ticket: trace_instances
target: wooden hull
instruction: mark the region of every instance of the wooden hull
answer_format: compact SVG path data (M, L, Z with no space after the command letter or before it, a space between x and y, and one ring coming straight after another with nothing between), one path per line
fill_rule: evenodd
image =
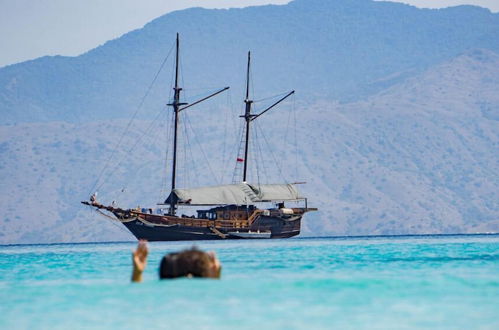
M130 232L138 239L145 239L149 241L171 241L194 240L212 240L223 239L214 233L208 228L198 227L176 226L166 227L146 225L139 221L133 221L131 222L123 223Z
M82 201L82 204L96 208L102 214L108 217L113 217L99 210L103 210L113 214L115 219L119 221L138 239L153 241L213 240L234 239L250 239L289 238L300 234L301 220L303 215L307 212L317 210L310 208L276 209L264 210L253 209L249 218L241 217L240 211L229 208L222 208L222 212L214 220L183 216L153 214L152 209L147 212L137 209L124 209L112 206L103 205L95 201Z
M235 231L233 228L216 228L215 231L209 227L186 226L182 225L161 226L148 223L146 224L139 220L122 223L137 239L145 239L149 241L173 241L196 240L212 240L235 239L247 239L239 236L228 234ZM251 228L245 228L238 229L239 232L260 231L271 231L270 238L287 238L295 236L300 233L301 216L298 216L291 220L284 219L277 217L265 216L261 216L252 224ZM253 239L262 239L264 238L250 237Z

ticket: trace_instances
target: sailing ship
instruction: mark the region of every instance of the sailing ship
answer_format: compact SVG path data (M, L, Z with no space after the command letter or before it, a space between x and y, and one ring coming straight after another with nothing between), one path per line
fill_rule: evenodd
M224 185L193 188L176 188L178 129L180 112L205 100L221 93L230 87L226 87L198 101L189 104L180 102L179 71L179 36L177 33L175 59L175 81L173 101L169 104L174 110L174 126L171 192L162 205L168 206L164 209L159 208L160 214L150 209L132 208L126 209L110 205L103 205L96 200L95 195L91 196L89 201L80 202L94 208L120 222L138 239L153 241L202 240L283 238L293 237L300 233L301 221L304 214L318 209L308 207L307 199L299 194L296 183L270 184L252 184L247 182L249 147L251 123L259 117L292 95L294 91L288 93L263 111L257 114L252 113L252 103L249 93L251 53L248 52L246 83L245 113L241 116L245 121L245 139L244 158L238 158L237 162L243 162L242 182ZM177 215L178 206L186 206L205 209L196 210L196 216ZM300 207L286 207L286 202L296 202L304 204ZM259 208L260 204L273 204L272 208Z

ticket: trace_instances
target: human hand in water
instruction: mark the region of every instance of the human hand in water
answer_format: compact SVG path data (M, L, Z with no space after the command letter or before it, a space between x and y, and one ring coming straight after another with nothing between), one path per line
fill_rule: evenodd
M147 245L147 240L139 240L138 245L136 251L133 251L132 254L133 267L132 280L134 282L142 282L142 274L146 267L147 261L148 250Z

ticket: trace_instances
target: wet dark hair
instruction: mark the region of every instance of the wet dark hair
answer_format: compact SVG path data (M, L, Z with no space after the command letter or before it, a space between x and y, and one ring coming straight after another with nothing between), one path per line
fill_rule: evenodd
M190 249L179 252L167 254L162 258L159 269L159 275L160 279L167 279L190 276L197 277L210 277L210 270L213 264L213 260L208 253L199 250L194 247Z

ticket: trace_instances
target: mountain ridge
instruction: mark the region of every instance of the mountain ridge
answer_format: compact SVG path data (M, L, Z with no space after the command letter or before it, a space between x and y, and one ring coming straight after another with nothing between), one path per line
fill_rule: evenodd
M458 7L436 10L425 10L402 4L364 0L346 1L298 0L285 5L274 5L222 10L193 8L166 14L137 29L77 57L48 57L0 68L0 110L6 123L60 120L75 122L130 117L171 46L176 32L182 33L181 50L186 85L196 84L201 87L239 86L243 79L246 53L250 48L253 52L256 93L297 89L304 103L318 99L352 101L367 97L468 49L479 48L499 50L499 15L477 7ZM159 107L168 102L169 79L165 74L161 75L146 104L143 118L147 118ZM390 80L380 80L398 72L404 73Z

